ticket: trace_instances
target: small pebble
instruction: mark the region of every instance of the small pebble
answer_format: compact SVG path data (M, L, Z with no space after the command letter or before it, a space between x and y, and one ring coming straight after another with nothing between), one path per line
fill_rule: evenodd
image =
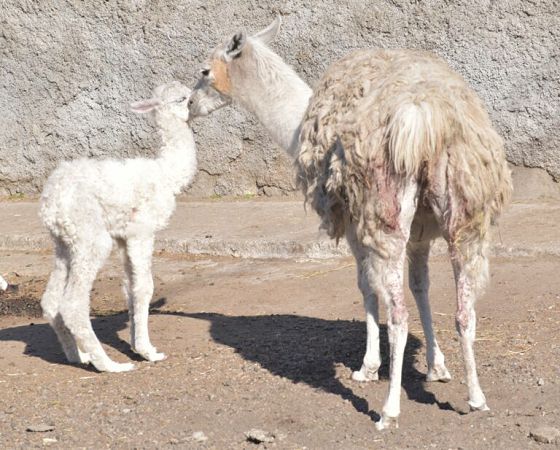
M42 441L44 445L48 445L53 444L58 442L57 439L53 438L43 438Z
M543 386L544 384L544 379L542 378L538 378L537 383L538 386Z
M543 443L553 443L560 442L560 430L553 427L546 426L538 427L530 432L530 437L532 437L535 441Z
M197 431L192 434L192 439L198 442L204 442L208 440L208 437L201 431Z
M275 436L272 434L259 429L251 429L245 433L246 439L251 442L256 443L271 443L275 440Z

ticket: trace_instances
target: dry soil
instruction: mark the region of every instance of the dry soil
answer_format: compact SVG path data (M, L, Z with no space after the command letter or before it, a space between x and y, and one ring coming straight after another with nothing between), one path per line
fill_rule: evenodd
M361 298L355 283L355 267L352 259L343 258L321 261L254 260L189 258L158 254L155 259L154 275L156 288L150 322L152 342L169 357L158 364L139 361L129 349L128 321L120 285L119 260L113 257L99 276L92 294L92 323L111 358L121 362L136 360L136 370L122 374L98 373L90 367L67 364L53 332L40 316L39 300L50 270L51 255L40 253L0 252L4 265L22 269L5 275L20 286L17 292L0 293L0 448L52 447L57 448L257 448L421 448L534 448L541 445L529 437L530 432L541 425L560 426L560 295L559 258L493 259L491 287L478 304L477 360L481 382L492 411L485 413L468 413L462 361L454 327L454 293L451 269L445 257L431 261L433 314L437 335L453 378L449 384L425 383L425 349L419 319L411 296L406 293L411 316L404 368L400 429L378 432L374 426L387 391L388 349L385 325L381 327L383 362L380 381L362 385L350 379L351 370L359 368L365 345L365 327ZM273 436L272 442L257 444L249 442L244 433L256 428ZM53 431L35 432L25 430L39 426Z

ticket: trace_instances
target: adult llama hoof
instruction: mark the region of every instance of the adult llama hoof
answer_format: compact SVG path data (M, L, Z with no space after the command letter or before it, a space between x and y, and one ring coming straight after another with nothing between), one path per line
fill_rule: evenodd
M360 370L352 372L352 380L360 382L376 381L379 379L378 372L377 370L369 369L368 369L363 366Z
M469 401L468 403L470 408L471 413L472 412L477 411L488 411L491 409L487 406L486 401L484 401L479 404Z
M379 432L385 429L389 429L393 428L395 429L399 428L398 423L398 416L396 417L391 417L385 414L382 414L380 419L379 421L375 423L376 428Z
M426 377L426 381L431 382L435 382L437 381L445 383L449 382L451 380L451 376L446 367L444 366L438 366L431 368L428 372Z

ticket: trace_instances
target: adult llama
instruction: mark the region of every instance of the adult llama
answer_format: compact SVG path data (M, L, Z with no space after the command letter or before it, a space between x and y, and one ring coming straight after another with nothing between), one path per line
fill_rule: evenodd
M512 187L502 141L494 129L480 99L444 61L429 52L413 50L358 50L334 63L312 89L268 46L280 29L278 17L270 26L251 37L241 32L226 40L211 52L190 101L191 115L206 115L235 101L257 116L275 140L295 158L299 185L306 198L322 219L322 225L331 237L337 239L345 236L357 261L358 283L364 299L367 329L366 351L361 369L352 374L357 381L377 380L381 362L379 348L378 301L382 301L388 309L387 322L390 347L390 378L389 389L377 428L398 426L403 358L408 331L408 312L404 301L403 276L405 260L409 260L409 284L417 304L427 343L427 381L450 381L450 376L433 331L428 294L428 262L430 243L441 234L447 242L455 276L457 304L455 321L465 362L470 410L488 410L487 403L478 379L473 348L476 327L475 302L488 281L488 248L491 224L498 216L511 195Z

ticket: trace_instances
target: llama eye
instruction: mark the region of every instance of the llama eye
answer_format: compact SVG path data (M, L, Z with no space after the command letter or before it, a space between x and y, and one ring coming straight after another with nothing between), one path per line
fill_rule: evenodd
M201 72L202 76L206 76L205 77L209 75L210 71L210 69L202 69Z

